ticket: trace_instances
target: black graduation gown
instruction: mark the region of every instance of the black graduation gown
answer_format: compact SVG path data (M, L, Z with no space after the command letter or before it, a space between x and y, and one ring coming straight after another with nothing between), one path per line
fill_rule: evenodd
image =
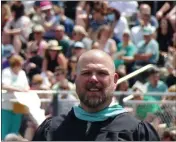
M46 119L39 127L36 132L33 138L33 141L87 141L158 141L160 140L158 135L154 128L149 124L150 123L140 121L135 118L129 114L128 113L124 113L120 114L113 118L110 118L104 121L98 122L89 122L78 119L75 115L73 109L67 114L69 115L65 116L64 115Z

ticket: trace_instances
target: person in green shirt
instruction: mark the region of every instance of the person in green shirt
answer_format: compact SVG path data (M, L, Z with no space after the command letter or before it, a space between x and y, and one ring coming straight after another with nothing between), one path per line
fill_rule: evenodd
M117 53L114 54L113 57L116 69L121 65L131 63L133 62L134 55L136 51L136 49L135 45L131 42L130 37L130 32L127 28L125 31L124 29L123 36L123 41L117 45Z
M59 44L59 45L63 47L62 51L65 56L68 57L68 53L70 49L69 50L70 46L71 43L69 38L65 33L65 29L63 25L58 25L55 29L55 37Z

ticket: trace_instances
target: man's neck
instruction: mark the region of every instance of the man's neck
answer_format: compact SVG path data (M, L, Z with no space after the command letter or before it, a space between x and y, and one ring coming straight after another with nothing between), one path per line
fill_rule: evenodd
M90 108L85 105L82 103L80 103L80 105L86 112L91 113L95 113L100 111L107 107L111 104L112 100L113 99L109 99L107 102L102 105L101 105L96 108Z

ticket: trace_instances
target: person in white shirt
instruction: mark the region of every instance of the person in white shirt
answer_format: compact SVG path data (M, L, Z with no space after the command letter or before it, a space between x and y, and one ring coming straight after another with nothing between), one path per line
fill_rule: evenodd
M11 99L15 99L14 92L25 92L29 90L29 86L26 74L22 69L23 58L21 56L17 55L14 55L9 59L10 67L6 68L3 70L2 71L2 89L6 91L3 93L2 94L2 130L2 139L4 139L7 134L12 133L18 133L21 124L22 118L22 114L18 114L13 111L14 107L14 105Z

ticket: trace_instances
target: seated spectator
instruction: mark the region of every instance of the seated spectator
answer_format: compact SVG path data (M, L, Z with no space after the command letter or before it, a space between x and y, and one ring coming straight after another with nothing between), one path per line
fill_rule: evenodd
M54 93L53 100L53 104L55 100L58 104L54 107L59 107L54 109L56 110L53 110L54 115L58 114L59 112L59 114L64 112L68 112L71 108L73 105L75 103L71 101L75 101L77 100L75 96L74 95L69 93L70 94L66 93L56 93L55 95ZM65 90L69 91L70 90L75 91L75 85L67 80L66 76L67 72L64 68L58 67L57 67L55 71L56 83L53 85L52 90L57 90L55 91L59 90L63 91ZM58 102L59 100L59 104Z
M72 39L74 42L78 41L82 41L84 44L87 50L90 50L91 49L92 41L88 36L88 34L85 29L86 28L81 27L83 26L76 25L73 30L72 37Z
M71 42L70 43L70 38L66 35L65 31L65 27L62 25L58 25L57 27L56 25L55 32L55 39L58 41L59 45L63 47L62 51L65 57L66 56L67 58L69 50Z
M60 82L68 79L66 78L67 72L67 70L61 67L56 67L55 71L54 75L55 73L56 78L56 82L52 88L55 90L59 89L60 87ZM70 82L68 82L68 85L71 90L74 90L75 88L74 84Z
M23 66L23 67L25 70L29 79L29 82L31 82L33 75L38 74L40 74L42 71L42 66L43 58L37 53L38 51L38 46L34 43L36 42L30 42L28 45L28 47L26 55L26 60L24 65Z
M78 25L82 26L86 29L88 28L90 17L89 17L91 13L91 9L93 6L93 2L91 1L80 1L77 6L76 9L76 17L75 21L76 25Z
M89 27L88 30L89 37L93 40L96 40L97 34L99 27L103 25L107 25L108 23L109 22L105 19L106 11L107 10L103 9L103 3L99 2L101 3L94 4L92 15L92 19L88 27Z
M20 2L16 2L12 4L11 9L12 13L14 13L13 16L13 18L7 22L4 28L4 38L9 38L9 44L12 44L14 47L16 53L19 54L21 52L23 55L22 50L23 52L22 48L23 50L24 48L25 50L29 35L32 31L32 25L31 21L29 17L25 16L24 9L24 5Z
M137 117L141 120L146 120L149 118L147 118L149 114L155 114L156 112L161 110L160 106L157 104L139 104L135 107L137 107L136 110L136 117ZM133 100L138 100L147 102L152 101L157 101L151 96L147 96L142 94L142 90L141 90L138 88L133 88L135 92Z
M14 133L18 134L19 132L20 127L22 119L22 112L17 113L18 110L15 110L14 106L15 106L19 103L15 103L11 101L11 99L15 99L14 92L25 92L29 90L29 86L26 74L22 69L23 59L21 56L17 55L14 55L10 57L9 61L10 67L6 68L3 70L2 71L2 89L7 91L7 92L2 94L2 100L3 98L2 107L2 140L4 140L5 136L10 133ZM22 106L18 107L21 108L22 108Z
M142 16L144 16L148 17L148 15L150 19L149 20L150 24L156 28L156 30L159 26L158 21L155 16L151 15L151 7L147 4L144 3L140 5L139 10L138 17L136 21L136 25L140 25L140 21L142 18Z
M59 45L57 41L55 40L50 40L48 43L48 48L45 55L42 67L42 72L46 72L48 70L54 72L56 67L59 66L57 65L64 67L62 68L67 68L67 60L66 58L61 51L62 51L62 47L60 46Z
M151 93L149 92L159 92L163 93L162 92L164 93L168 91L168 87L167 86L164 82L160 80L159 71L159 69L157 68L153 68L155 69L150 69L148 72L148 82L146 83L147 91L147 92ZM163 99L163 97L161 96L152 96L154 99L159 100L159 101Z
M59 22L55 15L54 16L53 6L51 2L46 0L45 1L41 1L40 4L40 9L42 13L41 14L42 19L40 24L42 24L45 30L46 31L44 35L44 39L49 40L54 38L54 29L57 24L59 24Z
M104 25L100 27L98 32L97 35L97 41L99 45L99 48L98 49L102 50L111 55L113 55L116 51L117 50L116 43L110 36L111 32L110 26L106 25ZM95 42L94 44L96 44Z
M59 23L64 26L65 30L65 33L70 37L71 37L74 25L74 24L73 20L65 15L65 9L62 7L58 7L57 5L56 9L57 7L57 13L56 13L58 17Z
M78 41L76 42L75 42L72 48L72 55L77 57L79 60L79 57L86 51L85 44L84 46L83 42Z
M161 53L164 52L168 52L168 48L170 45L172 41L173 31L172 27L168 20L166 18L162 18L160 22L159 29L158 27L157 34L157 40L159 44L159 48Z
M157 64L159 57L159 51L158 42L154 39L153 39L152 35L154 32L154 28L153 30L151 26L147 26L149 27L144 27L143 32L144 40L140 41L139 42L137 46L137 52L134 57L135 61L135 65L140 66L144 66L148 64Z
M139 25L135 26L131 28L131 32L132 42L136 45L142 40L144 39L143 34L143 28L146 27L151 26L151 27L156 29L155 27L151 25L150 21L151 11L150 7L147 5L145 5L143 6L147 8L143 9L139 15L141 16L137 17L140 19L138 19L139 21Z
M68 66L68 70L67 77L70 82L74 83L76 78L76 67L78 59L76 56L73 56L69 58Z
M123 38L122 42L117 45L117 52L112 56L114 59L115 66L117 69L119 65L127 64L128 65L128 69L126 70L130 71L132 70L130 66L134 60L134 55L136 51L136 49L135 45L131 42L130 37L130 32L127 28L126 30L124 30L123 34Z
M45 31L42 25L36 24L38 25L34 25L33 29L33 33L31 33L35 35L33 35L34 37L34 39L32 39L33 44L35 44L37 48L37 54L41 56L42 57L44 57L45 53L45 51L47 48L47 43L43 38L43 34L44 36Z
M126 18L122 15L121 14L117 9L113 8L110 7L109 10L109 12L107 16L108 22L109 20L111 24L110 24L112 32L111 35L112 33L112 37L116 42L117 44L122 41L123 33L124 30L129 28L128 23Z

